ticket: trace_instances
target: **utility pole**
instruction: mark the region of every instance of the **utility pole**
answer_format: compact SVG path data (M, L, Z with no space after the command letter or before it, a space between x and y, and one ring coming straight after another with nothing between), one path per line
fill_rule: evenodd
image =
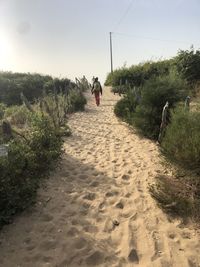
M110 32L110 52L111 66L111 73L113 73L113 63L112 50L112 32Z

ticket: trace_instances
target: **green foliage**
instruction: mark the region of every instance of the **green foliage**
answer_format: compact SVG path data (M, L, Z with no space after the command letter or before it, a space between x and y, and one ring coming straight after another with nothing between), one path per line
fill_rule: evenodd
M134 89L129 89L126 93L124 97L117 102L114 108L114 113L115 111L116 116L123 118L125 120L129 121L133 115L133 114L138 103L137 102L135 91Z
M76 85L68 79L60 79L56 78L54 79L50 76L45 76L38 74L22 73L0 72L0 101L8 105L17 105L21 104L20 93L23 93L30 102L34 102L36 98L37 99L42 96L44 90L49 93L50 92L64 93L75 87Z
M172 114L171 122L167 129L162 143L162 147L165 154L167 156L171 159L184 166L192 169L200 167L200 111L192 111L188 112L178 107Z
M9 222L10 218L13 214L17 213L25 208L33 202L35 197L37 187L38 187L41 177L46 172L50 170L53 162L59 158L61 154L62 143L61 136L57 134L48 117L43 115L40 113L31 113L29 119L29 131L25 133L25 139L17 137L12 140L8 143L9 150L8 157L0 157L0 171L1 175L0 180L0 226L5 223Z
M145 83L142 89L142 94L140 103L137 107L134 116L134 122L135 126L139 128L144 135L150 138L157 139L159 133L159 129L161 122L162 109L167 100L169 102L170 108L173 108L177 102L181 100L185 95L184 91L185 85L183 81L178 77L172 73L166 76L155 78L150 80Z
M4 224L9 222L11 216L27 207L33 200L35 196L38 182L37 173L34 178L31 171L27 172L27 168L29 164L34 156L32 152L28 146L22 142L18 140L19 141L14 141L9 144L9 154L8 158L0 157L0 171L1 175L0 182L0 227Z
M6 109L6 105L2 103L0 103L0 121L4 116L4 114Z
M177 69L179 72L183 77L185 79L191 84L195 84L196 82L200 80L200 50L193 51L195 50L192 47L190 50L186 50L186 51L181 50L178 52L178 56L175 59L177 67Z
M31 129L30 133L29 138L30 141L28 143L31 149L35 153L37 158L40 165L37 169L45 169L45 166L49 168L51 161L57 159L60 155L61 153L62 141L58 133L59 133L59 129L56 130L53 126L50 120L47 116L36 113L38 114L33 114L31 117ZM44 163L44 167L41 167L41 161L45 162Z
M118 93L119 95L124 94L127 92L127 86L126 85L122 85L120 86L116 86L111 89L111 90L114 94Z
M87 102L86 99L81 91L77 91L73 90L69 93L69 99L71 107L70 111L73 112L79 111L83 111Z
M48 115L50 120L51 120L55 128L55 129L59 129L59 127L65 124L66 120L67 113L68 113L70 108L68 99L66 94L61 94L63 93L57 94L51 94L53 93L46 95L41 99L40 98L39 104L40 110Z
M22 106L11 106L5 109L4 116L11 124L20 128L25 125L28 119L29 111L24 105L20 105Z
M56 162L60 157L62 153L62 136L68 136L72 133L66 123L67 114L72 111L83 110L86 103L86 100L80 88L76 85L67 91L66 88L66 81L58 80L51 80L47 85L45 89L49 94L43 92L43 96L34 105L30 105L27 99L24 97L25 104L20 106L10 106L6 108L4 104L0 104L1 119L5 120L11 127L11 137L9 141L5 140L1 126L0 139L0 144L7 142L9 148L8 157L0 157L0 227L4 224L9 222L13 215L23 210L35 201L36 192L42 178L54 167ZM63 86L59 87L61 82L63 82ZM87 81L84 78L84 83Z
M129 102L127 98L123 98L119 100L116 104L114 108L114 111L115 115L123 119L124 117L124 119L128 117L128 110Z
M134 65L128 68L124 67L120 69L115 70L113 73L109 73L107 76L106 80L105 85L109 85L115 87L121 85L127 86L129 83L132 87L134 86L138 87L142 86L145 82L145 81L155 77L168 74L173 64L173 60L162 60L164 61L152 62L147 62L142 64L136 65Z

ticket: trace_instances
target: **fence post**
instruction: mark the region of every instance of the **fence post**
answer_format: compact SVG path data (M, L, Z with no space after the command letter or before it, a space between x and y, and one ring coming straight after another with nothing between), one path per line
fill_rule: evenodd
M185 110L188 111L190 110L190 96L187 96L185 100Z
M163 137L166 129L167 123L167 117L169 106L168 100L163 108L162 114L162 118L161 122L159 135L158 140L159 143L161 143Z

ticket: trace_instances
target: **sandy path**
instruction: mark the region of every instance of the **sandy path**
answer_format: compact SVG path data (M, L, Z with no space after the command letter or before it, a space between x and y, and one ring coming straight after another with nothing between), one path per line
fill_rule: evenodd
M86 112L74 114L71 118L69 123L73 131L73 136L67 139L65 145L65 154L61 167L47 182L47 187L40 190L37 205L29 211L18 217L12 225L6 226L0 234L0 266L7 267L37 267L48 266L52 267L81 266L113 266L118 267L122 266L165 267L195 267L200 266L200 244L197 233L193 229L180 227L180 221L170 221L164 213L158 208L148 192L148 184L163 167L159 164L159 154L156 146L151 141L141 138L134 134L122 123L115 118L112 107L119 97L112 95L107 88L100 108L95 107L93 100L89 96L89 102Z

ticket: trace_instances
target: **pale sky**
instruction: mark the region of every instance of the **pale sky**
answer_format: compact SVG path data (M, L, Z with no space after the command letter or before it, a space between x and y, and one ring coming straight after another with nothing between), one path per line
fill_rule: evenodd
M49 74L58 77L67 77L73 80L84 75L90 80L93 76L98 76L103 83L107 74L110 70L109 37L109 31L113 32L113 58L114 68L122 67L125 63L128 66L149 60L165 59L176 55L178 49L189 49L193 43L195 49L200 49L200 0L0 0L0 70L5 70L17 72L35 72L43 74Z

